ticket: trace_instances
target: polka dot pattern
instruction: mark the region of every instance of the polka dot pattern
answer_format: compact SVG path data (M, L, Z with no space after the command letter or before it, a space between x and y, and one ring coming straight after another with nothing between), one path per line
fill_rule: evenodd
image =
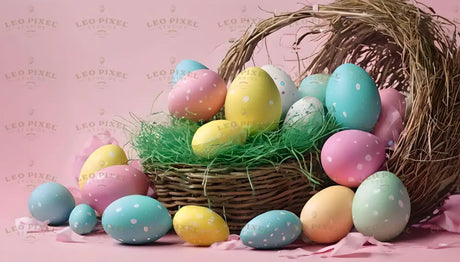
M224 104L227 91L226 83L217 73L208 69L200 69L192 72L192 73L181 78L176 84L168 97L168 109L170 113L179 118L183 117L196 122L210 119L221 109Z
M268 131L277 128L282 115L282 100L281 95L276 85L270 75L262 69L257 67L249 67L239 73L229 86L228 91L230 95L226 96L225 103L225 115L227 120L234 121L240 124L252 135L262 131ZM271 99L274 105L268 106Z
M410 218L410 200L407 191L399 178L390 172L386 171L379 171L365 179L356 191L352 206L353 222L358 231L366 235L372 235L378 240L383 241L387 241L392 239L401 233L404 229ZM372 201L368 202L370 198Z
M302 97L297 89L297 87L289 75L284 71L280 68L272 65L265 65L260 67L269 74L274 81L277 88L281 96L282 112L281 117L284 118L292 105ZM272 105L272 103L269 104Z
M258 216L249 221L241 231L240 236L243 243L247 246L259 249L268 249L279 248L289 244L296 240L300 235L302 226L298 217L294 214L288 211L280 210L272 210Z
M380 114L381 109L380 100L378 89L374 81L364 69L354 64L345 63L335 69L330 78L327 85L325 97L326 108L330 108L339 125L347 129L356 129L370 132L376 123Z
M69 223L70 227L75 233L83 235L83 234L87 234L93 231L97 223L96 213L93 208L86 204L80 204L73 209L69 217Z
M31 215L36 219L40 221L49 220L51 225L60 225L67 222L70 214L75 205L75 201L69 190L64 186L58 183L52 182L44 183L35 188L29 196L28 205Z
M172 226L172 220L166 208L157 208L161 203L154 199L143 195L130 195L119 199L115 201L107 207L102 216L102 224L106 232L113 238L123 243L132 244L143 244L155 241L166 234Z
M188 205L183 207L175 214L173 222L174 229L180 238L189 243L196 245L201 245L208 246L215 242L227 240L229 233L228 227L224 220L218 214L207 208L199 206Z
M379 139L375 136L367 132L359 130L344 130L332 135L325 143L321 152L321 163L327 175L338 184L344 185L350 187L357 187L367 177L371 175L378 170L385 160L385 148L382 143L374 143ZM355 180L349 180L350 176Z

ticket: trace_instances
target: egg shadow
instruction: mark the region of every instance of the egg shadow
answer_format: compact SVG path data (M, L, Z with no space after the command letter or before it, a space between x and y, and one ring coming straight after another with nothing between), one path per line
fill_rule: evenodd
M142 244L138 244L122 243L121 242L115 243L115 245L120 246L126 246L132 248L132 247L143 248L159 247L163 247L177 245L181 245L185 243L184 241L172 234L168 234L153 242L146 243Z
M438 230L428 229L416 227L408 227L396 238L390 241L394 244L399 244L401 243L417 241L430 239L432 235L433 234L439 232Z

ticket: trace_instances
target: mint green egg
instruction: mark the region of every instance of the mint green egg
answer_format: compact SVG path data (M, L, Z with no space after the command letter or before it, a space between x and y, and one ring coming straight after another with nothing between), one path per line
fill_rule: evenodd
M379 171L370 176L363 181L356 190L352 206L352 217L355 228L361 233L367 236L371 236L380 241L387 241L393 239L403 232L410 218L411 206L410 199L407 191L400 179L392 173L387 171Z
M354 64L349 63L341 65L335 69L330 78L326 89L325 102L328 111L332 112L337 122L342 128L349 129L356 129L369 132L372 130L377 121L381 111L381 103L378 89L374 81L364 69Z
M301 97L309 96L310 97L316 97L324 106L325 102L325 99L326 91L328 83L330 76L329 74L312 74L303 79L299 87L299 92Z

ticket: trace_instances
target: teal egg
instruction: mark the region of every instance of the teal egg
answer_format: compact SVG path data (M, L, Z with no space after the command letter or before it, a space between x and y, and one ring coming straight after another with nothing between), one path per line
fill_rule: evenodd
M354 64L347 63L341 65L334 71L329 80L326 90L325 100L327 109L332 112L338 124L345 129L358 129L364 131L370 132L376 123L380 114L381 108L380 96L376 85L374 81L367 73L364 69Z
M167 209L157 200L147 196L141 195L130 195L118 199L111 203L105 210L102 217L102 224L105 231L113 238L125 244L143 244L153 242L164 236L170 229L172 225L172 219Z
M240 233L240 237L244 245L258 249L274 249L283 247L292 243L299 237L302 231L302 226L299 217L290 211L282 210L273 210L261 214L249 221L243 228Z
M328 83L330 76L329 74L312 74L303 79L299 87L299 92L302 98L303 97L307 96L312 97L316 97L324 106L325 102L325 99L326 91Z
M191 72L202 69L208 69L206 66L194 60L188 59L184 60L183 60L176 65L173 75L172 84L173 86L184 76Z
M378 240L383 241L387 241L396 237L405 229L410 217L411 205L409 196L407 191L400 179L392 173L387 171L379 171L370 176L363 181L357 189L352 204L352 213L353 223L356 229L364 235L368 236L372 236Z
M97 223L97 219L95 210L90 206L86 204L80 204L75 207L70 214L69 219L69 224L71 229L76 233L81 235L89 233L93 231Z
M64 186L58 183L52 182L48 182L40 185L34 189L29 198L28 205L31 214L36 220L43 221L49 220L49 225L61 225L67 222L71 212L75 206L75 202L74 198L68 189Z

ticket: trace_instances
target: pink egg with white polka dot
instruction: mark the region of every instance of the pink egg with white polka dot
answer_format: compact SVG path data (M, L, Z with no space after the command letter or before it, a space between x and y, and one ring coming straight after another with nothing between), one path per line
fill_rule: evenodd
M400 134L404 128L404 119L406 111L406 99L404 95L399 92L395 89L391 88L386 88L388 89L378 90L381 98L381 112L379 116L378 120L371 132L373 134L380 138L389 149L394 149Z
M398 111L400 115L402 120L404 120L406 113L406 99L405 95L393 88L387 88L385 89L380 89L379 92L382 107L388 107L392 106L393 107Z
M380 138L384 143L386 147L393 149L395 148L395 144L398 139L400 134L404 128L403 121L402 117L400 113L395 107L388 105L382 105L382 110L380 115L376 124L371 132L373 134Z
M385 147L383 143L379 138L372 134L364 131L351 129L338 132L327 139L321 151L321 160L322 166L327 175L335 182L342 185L350 187L355 187L359 186L361 182L378 170L385 161Z
M101 216L106 207L114 201L122 197L130 195L146 195L150 186L150 182L147 176L138 169L128 165L115 165L103 169L90 176L90 177L82 187L81 194L83 202L89 205L97 211Z
M171 114L178 118L186 118L195 122L209 120L221 109L225 101L227 90L225 81L214 71L206 69L202 69L191 72L182 78L174 85L173 90L170 91L168 99L168 109Z

